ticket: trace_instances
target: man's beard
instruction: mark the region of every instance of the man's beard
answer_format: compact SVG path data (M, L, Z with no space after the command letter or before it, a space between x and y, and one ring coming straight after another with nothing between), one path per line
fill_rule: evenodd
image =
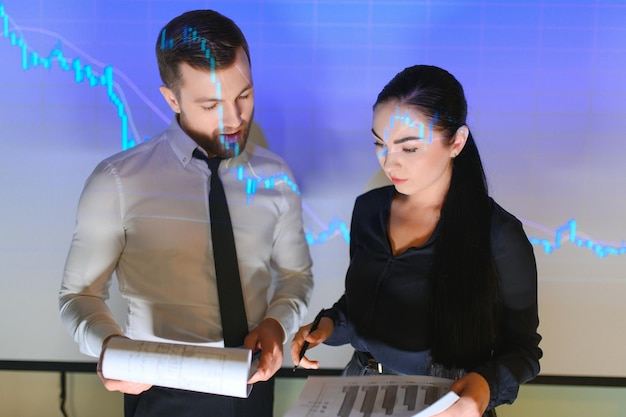
M181 129L201 147L208 153L209 157L215 157L223 159L227 159L235 157L242 153L246 145L250 130L249 121L243 120L238 131L234 133L236 136L225 134L220 134L217 130L210 134L198 131L190 127L183 113L181 111L178 121Z

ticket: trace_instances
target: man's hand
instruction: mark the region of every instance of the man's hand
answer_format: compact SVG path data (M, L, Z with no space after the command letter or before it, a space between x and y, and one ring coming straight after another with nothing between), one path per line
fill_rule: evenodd
M108 342L112 337L124 337L126 336L114 335L106 338L104 342L97 366L97 373L107 391L119 391L123 393L137 395L151 388L151 384L136 383L134 382L109 379L103 376L102 371L102 362Z
M261 355L259 367L256 373L248 380L249 385L259 381L267 381L279 370L282 365L283 355L283 341L285 337L284 331L280 323L274 319L270 318L266 318L254 329L247 335L244 341L244 348L250 349L254 352L261 350Z
M294 337L293 341L291 343L291 354L294 365L300 366L307 369L319 369L319 361L309 360L305 355L300 361L299 354L306 340L309 344L309 348L312 348L328 339L332 333L334 328L334 323L332 319L328 317L322 317L316 330L310 333L312 323L301 327Z
M480 374L470 372L453 383L450 389L459 395L460 399L443 412L435 415L434 417L481 417L485 411L489 403L490 395L490 391L488 383Z

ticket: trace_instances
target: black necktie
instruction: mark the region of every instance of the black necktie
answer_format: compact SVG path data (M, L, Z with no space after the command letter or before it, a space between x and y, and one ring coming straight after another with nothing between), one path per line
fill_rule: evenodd
M242 346L244 339L248 332L247 321L243 299L235 245L231 220L223 185L218 173L218 169L221 159L215 158L209 158L197 148L193 151L193 157L204 160L207 164L211 172L209 202L210 219L216 277L224 343L226 347L235 347Z

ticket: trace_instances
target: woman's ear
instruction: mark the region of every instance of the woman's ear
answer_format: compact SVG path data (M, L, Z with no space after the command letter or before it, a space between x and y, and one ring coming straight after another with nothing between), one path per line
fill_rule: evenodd
M169 88L163 85L159 88L162 95L169 106L175 113L180 113L180 106L177 98L173 91Z
M459 127L455 133L453 139L452 146L450 147L451 157L454 158L460 154L466 143L469 135L469 129L466 125L462 125L464 126Z

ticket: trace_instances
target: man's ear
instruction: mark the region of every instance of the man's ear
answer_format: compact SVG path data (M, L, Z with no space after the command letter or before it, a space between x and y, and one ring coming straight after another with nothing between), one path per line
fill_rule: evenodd
M169 88L163 85L159 87L159 89L165 100L171 109L176 113L180 113L181 111L179 103L175 93Z
M453 138L453 142L450 148L451 156L453 158L459 155L463 149L467 141L469 134L469 129L466 125L462 125L464 126L459 127L455 133Z

